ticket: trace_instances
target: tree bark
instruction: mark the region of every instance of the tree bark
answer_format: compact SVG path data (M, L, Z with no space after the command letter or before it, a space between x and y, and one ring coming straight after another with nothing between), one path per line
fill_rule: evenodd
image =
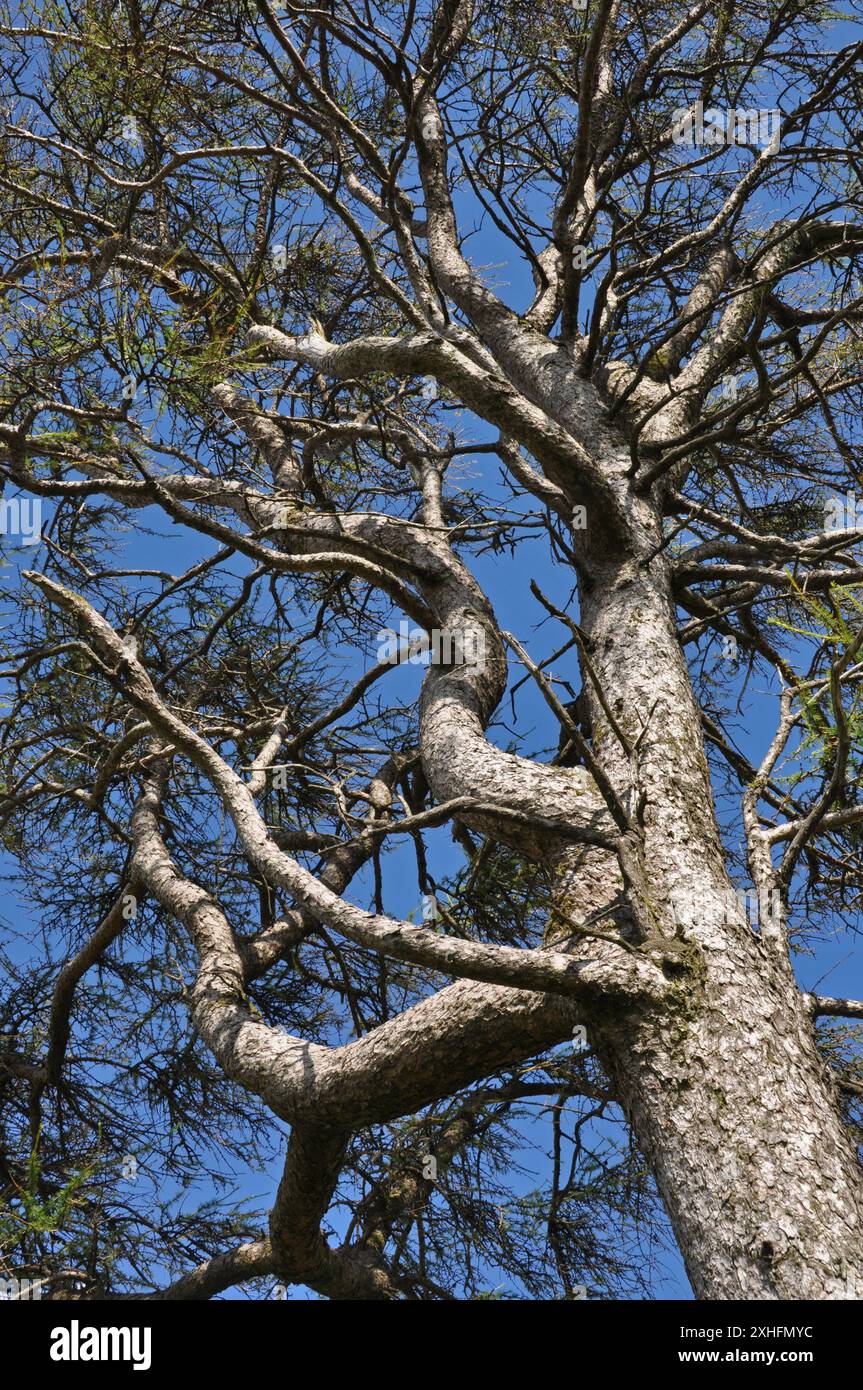
M585 546L582 623L599 681L612 696L612 711L632 742L640 738L634 781L643 800L644 868L650 914L659 934L679 936L689 947L689 1001L635 1008L596 1020L594 1039L662 1193L696 1295L703 1298L842 1299L859 1295L863 1266L863 1183L859 1163L842 1121L834 1082L817 1054L811 1016L792 973L780 928L762 903L758 934L735 907L735 893L727 874L713 803L698 709L676 632L669 575L663 556L655 553L662 540L657 508L631 495L635 544L630 555L613 557ZM622 796L627 793L628 762L594 695L591 713L604 760Z

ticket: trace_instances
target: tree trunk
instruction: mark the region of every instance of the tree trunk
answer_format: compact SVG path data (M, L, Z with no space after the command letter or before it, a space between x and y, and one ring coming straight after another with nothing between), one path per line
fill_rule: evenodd
M655 554L662 532L647 506L631 500L647 519L638 546L622 560L586 555L582 621L603 690L613 693L612 712L633 743L640 738L634 773L595 696L592 709L595 748L623 796L632 781L643 800L645 894L655 931L688 942L689 987L676 1010L648 1008L594 1021L594 1042L617 1087L628 1117L662 1193L696 1295L707 1298L843 1299L863 1293L863 1181L852 1143L844 1128L832 1079L816 1052L813 1021L791 971L781 927L762 905L758 934L735 906L715 816L698 710L677 636L664 556Z
M854 1151L840 1119L833 1084L815 1051L812 1027L788 968L743 930L728 930L700 940L705 971L689 1017L659 1013L604 1023L598 1030L597 1047L619 1090L627 1116L660 1188L696 1297L719 1299L848 1299L863 1293L863 1187Z
M601 466L613 505L602 516L588 499L588 527L573 533L581 599L580 624L599 691L586 681L593 754L637 825L642 844L638 867L633 939L676 974L678 987L663 1002L584 1002L580 1012L592 1046L603 1061L663 1196L695 1293L704 1298L841 1299L863 1291L863 1179L831 1076L816 1051L813 1019L792 974L780 913L763 897L758 930L746 920L729 877L715 811L698 706L677 632L670 569L663 541L660 496L639 494L631 487L629 448L589 406L577 377L562 377L555 357L546 389L537 370L534 393L550 409L552 392L561 426L584 439ZM422 701L422 763L438 800L466 794L538 817L569 816L574 827L616 833L608 808L583 768L554 768L501 752L484 738L483 729L505 686L497 627L481 594L466 573L463 585L430 586L426 598L449 625L485 628L487 656L480 672L430 670ZM548 941L571 934L572 925L621 916L623 877L613 855L598 847L547 842L548 837L476 815L473 824L553 867L558 914L549 926ZM768 850L749 867L760 893L774 894L772 867ZM623 948L580 938L579 955L623 955ZM684 422L676 408L655 426L659 442Z

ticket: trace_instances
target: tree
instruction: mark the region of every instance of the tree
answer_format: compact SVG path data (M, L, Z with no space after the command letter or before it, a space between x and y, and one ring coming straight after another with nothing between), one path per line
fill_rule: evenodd
M54 1292L195 1298L274 1281L338 1298L555 1297L649 1288L649 1262L618 1240L619 1225L661 1242L659 1197L699 1298L848 1299L863 1279L863 1183L858 1160L861 1003L808 993L794 965L824 935L855 930L861 889L859 413L862 393L860 34L819 0L670 6L653 0L272 4L123 3L25 7L1 26L8 98L2 168L2 463L6 548L2 820L6 862L26 905L9 926L0 1078L6 1270L45 1278ZM217 1185L260 1164L289 1127L283 1175L265 1221ZM512 1174L547 1122L552 1163L525 1193ZM117 1168L141 1163L156 1191L118 1185ZM749 738L738 717L757 682L761 725ZM205 1172L215 1185L197 1208L183 1200Z

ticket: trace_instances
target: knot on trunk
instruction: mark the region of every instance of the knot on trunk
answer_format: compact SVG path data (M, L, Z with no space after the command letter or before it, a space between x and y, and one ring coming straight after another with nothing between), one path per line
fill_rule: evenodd
M749 1252L752 1257L768 1264L774 1264L787 1253L791 1243L789 1236L777 1222L768 1222L759 1228L749 1248Z

